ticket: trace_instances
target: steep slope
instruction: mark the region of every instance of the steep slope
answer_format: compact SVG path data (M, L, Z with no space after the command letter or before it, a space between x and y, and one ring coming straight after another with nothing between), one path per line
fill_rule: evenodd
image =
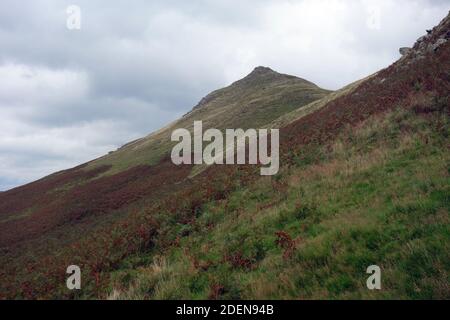
M322 98L300 108L295 109L292 111L284 114L270 123L268 127L273 128L281 128L311 113L320 109L325 106L330 102L342 96L349 94L354 90L357 89L360 84L369 79L373 75L366 78L357 81L348 85L343 88L329 94Z
M164 196L170 195L190 184L188 177L193 169L188 166L175 167L167 156L171 148L170 135L173 129L182 127L191 128L194 120L203 120L206 127L228 128L235 123L244 128L253 127L263 127L269 122L283 114L327 95L330 91L324 90L305 80L296 77L280 74L267 68L258 67L246 77L226 88L215 91L203 99L191 112L172 124L144 138L126 145L116 152L75 168L56 173L32 183L0 194L0 247L3 253L2 262L8 261L14 268L26 264L32 251L34 257L42 257L71 244L79 239L80 235L87 236L116 223L127 219L136 209L148 206L158 201Z
M67 218L52 228L37 224L47 235L18 248L4 247L0 260L5 267L0 271L0 297L37 298L92 298L96 297L173 298L448 298L449 235L448 220L449 153L450 31L450 20L448 16L430 35L419 40L410 53L391 66L302 110L296 110L292 101L289 118L275 113L271 119L256 117L258 126L281 124L281 172L278 176L261 178L254 166L211 166L192 179L186 179L192 168L173 166L167 158L152 168L140 165L113 175L115 165L129 167L125 149L139 159L139 149L144 149L168 129L124 147L122 151L79 168L36 182L26 194L20 188L0 195L5 202L2 225L36 227L33 222L62 210ZM235 116L229 119L211 117L211 122L233 127L247 125L239 107L228 107L238 97L249 104L266 90L265 80L254 81L254 76L237 83L235 89L257 86L256 96L226 90L206 97L186 118L204 120L222 108L230 108ZM365 267L376 263L383 269L383 291L370 292L365 287ZM78 264L83 270L83 290L73 293L65 288L65 267ZM275 75L259 67L253 72L265 79ZM287 76L276 75L277 88L292 80ZM272 102L265 104L280 89L275 89L260 103L270 110ZM15 211L19 205L22 217L5 213ZM222 105L219 96L229 96L228 103ZM42 195L42 190L53 190L53 194ZM156 143L156 150L166 149ZM109 219L96 219L99 214Z
M280 74L268 68L258 67L247 76L227 87L213 92L203 99L191 112L172 124L142 139L129 143L113 153L78 167L57 173L25 186L0 194L0 247L9 246L42 236L47 237L50 231L60 228L58 237L67 241L69 237L63 237L64 227L68 224L72 227L90 228L92 224L101 224L112 218L108 215L119 210L127 213L126 207L143 198L149 199L156 198L162 193L174 190L178 187L174 185L189 177L191 167L175 167L167 157L173 144L170 140L171 132L177 128L186 128L192 130L194 120L203 120L205 129L212 127L221 129L238 127L247 128L252 127L256 128L263 127L281 115L327 95L329 91L320 88L308 81L292 76Z
M450 295L448 279L450 272L450 169L450 104L450 17L447 17L429 36L420 39L409 54L390 67L363 81L337 93L320 108L305 114L306 107L294 114L301 116L283 128L283 169L275 178L259 178L238 187L223 200L210 200L203 203L200 214L180 232L177 228L172 231L178 237L176 243L162 251L148 251L122 264L111 276L110 298L165 299L193 298L232 299L448 299ZM366 286L366 267L376 264L382 269L382 290L369 291Z
M278 73L266 67L257 67L249 75L225 88L213 92L205 97L187 114L177 121L146 137L128 144L113 153L91 163L90 167L102 165L111 165L113 169L109 172L117 172L136 165L157 163L165 153L169 152L173 145L170 141L171 132L178 128L185 128L191 131L195 120L202 120L205 129L212 128L222 129L231 128L264 128L271 122L282 115L326 96L330 91L322 89L309 81L293 76Z

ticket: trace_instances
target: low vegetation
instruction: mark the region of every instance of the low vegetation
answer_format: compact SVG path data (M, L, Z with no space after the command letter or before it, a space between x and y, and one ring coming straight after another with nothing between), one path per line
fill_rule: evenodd
M134 256L124 261L112 275L110 298L142 299L225 298L231 299L378 298L448 298L450 294L448 281L450 230L449 224L450 184L449 170L450 156L446 149L449 142L449 118L439 112L423 117L411 110L397 109L380 116L372 117L359 126L346 128L334 143L316 149L321 159L311 164L301 162L284 170L278 178L262 178L247 188L239 188L228 196L226 201L213 201L203 205L199 217L192 223L173 228L179 238L176 245L166 251L153 250L148 254ZM382 268L383 290L375 292L367 290L365 268L376 263Z

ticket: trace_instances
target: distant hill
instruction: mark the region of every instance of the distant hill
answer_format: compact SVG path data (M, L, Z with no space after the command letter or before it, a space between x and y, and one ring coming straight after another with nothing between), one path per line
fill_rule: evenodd
M171 132L177 128L186 128L191 130L195 120L202 120L205 129L212 128L224 129L229 128L263 128L280 116L326 96L332 91L322 89L308 81L297 77L278 73L266 67L257 67L249 75L227 87L214 91L205 97L188 113L178 120L144 138L135 141L126 145L115 152L91 163L91 167L101 165L112 165L111 173L142 164L155 164L170 150L173 145L170 141Z

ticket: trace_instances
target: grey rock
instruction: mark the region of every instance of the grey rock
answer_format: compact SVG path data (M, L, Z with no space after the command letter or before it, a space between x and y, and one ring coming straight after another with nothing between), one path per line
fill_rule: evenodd
M429 35L425 35L421 37L417 40L417 43L421 43L428 39L429 37Z
M412 49L408 47L403 47L399 49L400 54L403 56L404 56L410 53Z
M430 49L435 52L443 45L448 41L447 39L443 38L439 38L435 43L430 46Z

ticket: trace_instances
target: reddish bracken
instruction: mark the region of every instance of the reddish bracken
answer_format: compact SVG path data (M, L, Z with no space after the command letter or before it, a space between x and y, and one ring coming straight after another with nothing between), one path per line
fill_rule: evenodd
M300 240L300 238L298 238L294 240L290 235L283 231L279 231L274 234L278 237L275 241L275 243L283 249L284 249L283 258L286 259L292 258L291 257L295 250L297 245Z
M8 244L10 246L25 239L29 240L67 223L81 223L85 219L97 215L102 215L121 208L144 197L155 196L163 192L164 187L184 180L190 172L190 166L174 166L167 157L156 167L144 166L138 166L118 174L91 179L106 171L110 167L103 167L88 171L79 171L82 169L73 169L46 180L23 187L25 191L25 195L29 194L32 201L23 204L14 197L9 199L9 192L0 195L10 201L0 206L0 212L8 210L12 211L10 203L18 202L21 207L14 210L24 211L29 210L33 212L20 218L7 220L0 224L0 246ZM58 187L64 187L67 183L80 182L67 190L54 190ZM11 195L22 194L16 190L12 190Z
M241 268L249 270L253 268L254 267L254 263L251 259L245 258L241 252L235 252L237 253L230 254L226 254L223 260L231 264L233 268Z
M215 283L211 286L210 291L208 297L208 299L212 300L216 300L220 298L225 292L225 290L224 286Z

